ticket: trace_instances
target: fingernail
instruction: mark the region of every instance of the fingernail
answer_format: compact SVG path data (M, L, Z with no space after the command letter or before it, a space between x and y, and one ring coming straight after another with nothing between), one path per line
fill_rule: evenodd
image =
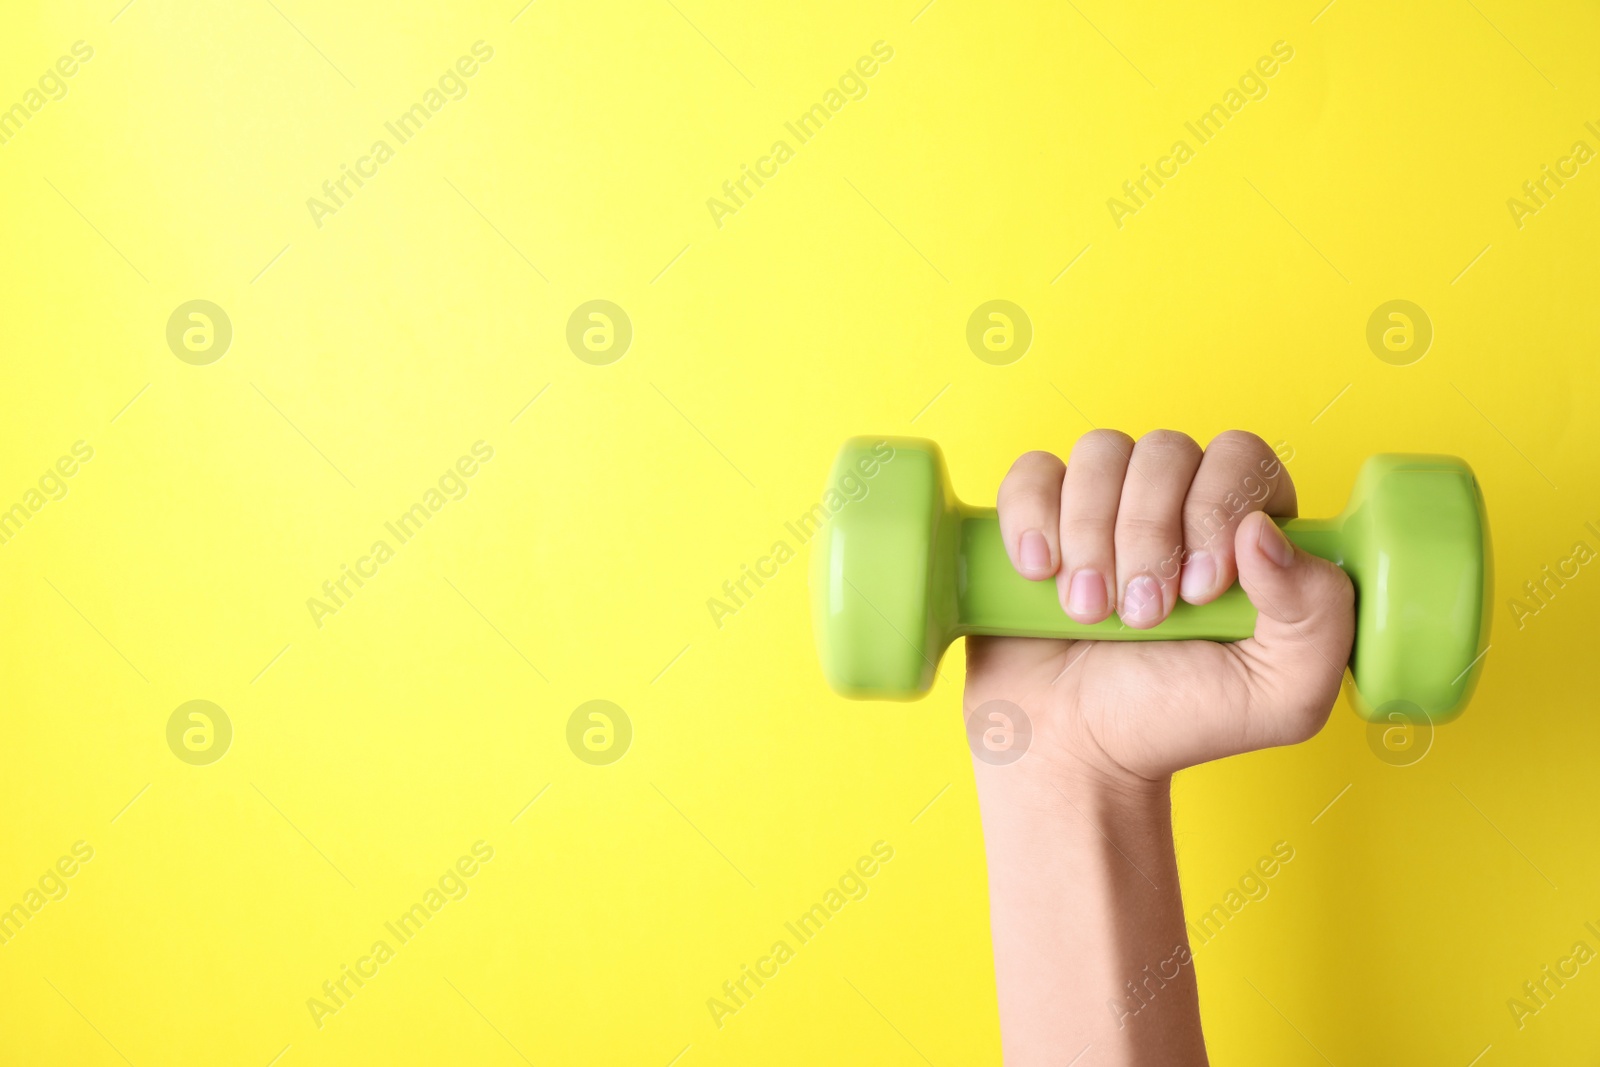
M1075 572L1070 582L1067 609L1068 614L1079 621L1097 620L1107 612L1107 599L1105 583L1101 576L1092 569L1084 568Z
M1260 530L1258 534L1258 544L1262 551L1273 563L1282 568L1287 568L1292 564L1294 557L1292 546L1277 525L1269 520L1260 522Z
M1184 565L1181 579L1180 594L1187 601L1194 602L1211 591L1217 577L1217 568L1215 560L1208 551L1199 551L1192 554Z
M1159 620L1162 604L1162 595L1158 583L1151 577L1142 575L1132 579L1124 591L1122 621L1128 625L1136 627L1151 626Z
M1051 571L1051 556L1048 543L1040 531L1031 529L1024 532L1021 538L1019 552L1021 569L1025 576L1032 578L1040 578L1047 577Z

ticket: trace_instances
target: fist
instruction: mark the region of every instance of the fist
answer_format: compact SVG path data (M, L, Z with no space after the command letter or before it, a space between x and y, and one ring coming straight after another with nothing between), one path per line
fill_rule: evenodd
M1063 612L1081 623L1098 623L1114 613L1130 628L1149 629L1168 617L1179 598L1196 605L1210 602L1238 581L1259 613L1254 636L1241 642L1083 642L1014 638L968 638L967 709L998 698L1016 703L1033 719L1038 762L1154 779L1219 756L1308 739L1323 725L1337 696L1353 635L1353 590L1342 570L1291 545L1268 516L1294 516L1297 496L1287 470L1262 439L1241 431L1224 432L1204 450L1186 435L1162 429L1135 441L1120 432L1099 429L1079 439L1066 463L1051 453L1030 452L1015 463L998 492L999 525L1012 563L1025 579L1055 582Z

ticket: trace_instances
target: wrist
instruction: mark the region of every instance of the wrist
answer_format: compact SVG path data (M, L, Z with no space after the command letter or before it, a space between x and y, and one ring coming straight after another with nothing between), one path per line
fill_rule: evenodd
M1045 757L1030 751L1014 763L994 766L980 759L974 762L976 788L981 808L1006 813L1009 820L1044 833L1054 832L1070 836L1092 814L1094 824L1111 824L1133 831L1170 829L1171 775L1151 779L1068 752Z
M1034 759L1031 753L1013 764L997 767L978 761L976 773L988 864L990 907L1006 1064L1058 1063L1092 1042L1107 1063L1138 1062L1146 1055L1168 1056L1167 1063L1203 1063L1196 992L1183 920L1171 829L1169 777L1154 781L1105 769L1074 758ZM1147 981L1159 992L1138 992Z
M975 775L993 898L1031 900L1048 907L1048 902L1036 900L1039 885L1078 886L1082 892L1105 886L1107 876L1134 878L1141 890L1153 887L1177 893L1176 880L1156 877L1153 871L1173 868L1170 777L1155 781L1118 773L1076 761L1024 759L1007 767L975 763Z

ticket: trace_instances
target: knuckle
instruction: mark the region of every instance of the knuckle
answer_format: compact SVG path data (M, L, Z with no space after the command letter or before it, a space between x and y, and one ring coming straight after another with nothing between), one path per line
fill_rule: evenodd
M1280 719L1280 744L1299 744L1309 740L1319 732L1328 719L1333 702L1332 698L1323 699L1320 691L1309 698L1296 701L1290 705Z
M1101 429L1097 428L1081 436L1074 447L1074 454L1112 454L1127 455L1134 443L1132 438L1124 432L1112 429Z
M1207 451L1219 450L1227 454L1235 454L1251 458L1257 458L1274 453L1266 441L1255 433L1238 429L1230 429L1217 435L1207 447Z
M1340 617L1353 616L1356 601L1354 586L1348 575L1340 568L1330 566L1331 574L1330 588L1328 592L1328 604Z
M1009 509L1016 507L1019 503L1044 502L1050 492L1058 490L1065 467L1058 458L1049 452L1035 451L1024 454L1016 460L1001 483L997 495L999 506Z
M1281 482L1292 488L1292 482L1283 461L1274 448L1258 435L1245 430L1228 430L1216 436L1207 447L1206 455L1238 469L1242 480L1253 484L1275 486Z
M1134 514L1119 517L1116 526L1117 540L1122 540L1125 536L1131 540L1142 541L1153 538L1164 540L1169 539L1175 527L1175 523L1162 518L1146 515Z
M1053 471L1064 470L1064 465L1060 459L1052 453L1042 450L1032 450L1021 455L1013 464L1008 473L1008 479L1013 476L1027 476L1043 474Z
M1260 725L1267 745L1280 746L1300 744L1316 736L1327 722L1339 692L1339 677L1313 678L1308 672L1306 676L1282 679L1261 696Z
M1136 513L1129 515L1117 515L1117 533L1143 534L1148 533L1164 534L1173 528L1173 523L1157 515L1146 515Z
M1147 433L1139 439L1136 447L1142 450L1197 456L1201 453L1200 446L1190 437L1182 432L1168 429L1157 429Z
M1175 577L1175 567L1180 565L1184 550L1184 542L1175 525L1141 518L1118 522L1113 541L1117 557L1134 569L1163 568L1162 578Z
M1069 543L1077 549L1080 555L1110 549L1112 541L1112 524L1108 519L1088 516L1081 516L1062 520L1060 528L1060 535L1064 544Z
M1309 600L1318 607L1339 610L1351 609L1355 602L1354 586L1348 574L1340 567L1329 561L1313 558L1313 565L1307 576L1305 589Z
M1243 509L1236 511L1227 507L1224 503L1200 502L1190 500L1185 507L1183 522L1186 543L1195 547L1211 547L1211 542L1220 541L1219 547L1228 551L1232 550L1232 539L1229 532L1237 522Z

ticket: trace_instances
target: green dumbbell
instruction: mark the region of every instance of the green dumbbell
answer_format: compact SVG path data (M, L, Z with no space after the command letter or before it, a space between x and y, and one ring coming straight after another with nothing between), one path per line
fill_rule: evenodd
M819 535L813 549L811 583L815 632L825 676L838 693L855 698L915 699L930 688L942 653L954 639L972 634L1100 640L1239 640L1252 636L1257 612L1237 585L1204 606L1180 602L1165 621L1145 631L1126 628L1114 617L1089 626L1070 619L1059 604L1055 582L1032 582L1017 574L1004 548L995 509L964 505L954 496L940 448L931 441L907 438L852 438L840 450L828 485L857 487ZM1488 641L1492 587L1489 534L1481 491L1467 463L1449 456L1383 454L1364 463L1344 512L1332 519L1275 519L1292 543L1345 569L1356 590L1356 634L1350 667L1361 715L1376 722L1399 713L1439 723L1456 715L1470 698Z

